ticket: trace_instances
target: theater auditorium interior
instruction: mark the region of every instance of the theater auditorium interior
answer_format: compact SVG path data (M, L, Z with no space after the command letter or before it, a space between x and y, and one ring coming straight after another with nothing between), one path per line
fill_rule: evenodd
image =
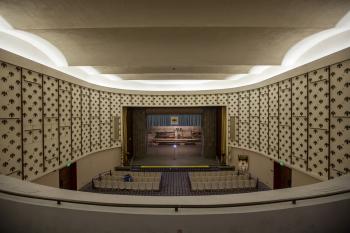
M92 232L151 233L243 233L350 232L349 214L350 201L350 1L346 0L220 0L216 1L198 0L149 0L145 1L127 0L0 0L0 233Z

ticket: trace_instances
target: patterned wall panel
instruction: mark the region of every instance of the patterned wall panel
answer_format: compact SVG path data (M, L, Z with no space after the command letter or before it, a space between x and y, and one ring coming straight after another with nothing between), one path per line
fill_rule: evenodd
M134 94L136 95L132 95L130 106L143 106L143 95L138 95Z
M59 145L58 122L58 79L44 75L43 85L44 113L44 164L45 168L44 168L46 172L52 171L58 168L59 162Z
M82 125L82 151L83 155L89 153L90 153L91 149L90 132L90 120L91 122L90 115L90 89L84 87L83 86L81 90L82 92L82 121L81 119Z
M249 119L250 127L249 126L250 131L249 133L250 139L250 143L249 147L255 150L259 150L260 146L259 134L260 122L259 114L260 110L260 96L259 89L255 89L250 91L250 99L249 103L250 103L249 109L250 113L250 121Z
M83 154L82 153L82 136L81 138L82 130L82 105L81 107L82 101L82 94L81 87L77 85L72 85L72 138L72 159L76 159L80 158Z
M1 97L0 126L0 174L10 175L18 178L22 178L22 144L21 135L22 137L21 128L21 68L2 62L1 61L0 72L0 87Z
M185 96L183 95L176 95L174 98L174 102L175 100L174 105L177 106L185 106L186 104L185 100Z
M349 172L350 110L349 82L350 61L345 61L328 67L260 88L242 92L222 94L172 95L139 95L108 93L87 88L40 74L36 72L3 63L0 70L2 84L0 88L2 96L0 100L1 140L0 173L24 178L32 180L49 171L57 169L61 166L93 151L121 145L122 122L122 106L210 106L227 105L228 129L232 120L236 125L235 142L229 129L228 142L229 146L238 146L259 150L275 159L284 161L287 165L291 162L293 167L306 171L310 174L321 179L333 178ZM119 136L117 140L112 139L114 130L112 122L114 116L118 117ZM23 162L21 153L23 144ZM59 157L63 163L59 166ZM22 163L24 168L22 173Z
M175 101L175 97L172 95L167 95L163 96L163 102L164 106L173 106Z
M100 150L101 143L100 126L100 98L99 91L95 90L91 90L90 93L90 104L91 110L90 108L91 126L90 124L91 128L90 127L91 133L91 150L93 151Z
M239 95L239 129L238 127L239 133L239 144L240 146L248 148L249 146L249 91L244 91L246 92L240 92Z
M324 180L328 178L328 161L329 139L329 71L329 67L319 69L308 73L308 110L309 140L308 167L308 171Z
M65 164L69 163L72 159L72 145L71 147L72 139L71 135L72 117L72 91L71 84L67 82L60 80L59 83L59 131L60 153L60 164Z
M217 104L218 102L217 103L218 96L215 94L210 94L205 96L207 96L206 100L207 98L207 104L210 105L219 105Z
M227 103L228 95L226 94L218 94L217 97L217 104L223 106L227 105Z
M269 89L267 86L259 89L260 91L260 106L259 110L260 122L260 151L265 154L267 155L268 153L268 131L268 126L269 114L268 109L269 109L268 105L269 95Z
M22 79L23 111L23 157L24 179L32 180L41 175L43 171L43 135L42 137L43 129L43 99L42 95L43 89L43 75L39 73L24 69L22 69Z
M331 102L330 110L331 114L330 123L330 178L334 178L346 174L350 172L350 101L350 60L330 66L330 104Z
M0 84L1 98L1 105L0 118L20 118L21 116L21 70L19 67L1 62L0 70L1 86Z
M228 142L230 146L238 146L238 114L239 116L238 108L239 110L238 101L238 97L239 97L238 93L228 93L227 96L228 119L231 119L231 117L234 117L234 125L235 123L234 130L235 135L234 136L230 134L230 131L231 130L228 131L229 135L228 134L229 139ZM228 121L228 126L229 130L231 127L231 121Z
M121 106L130 106L132 102L132 98L131 96L133 95L124 94L120 94L120 102Z
M100 92L100 120L101 140L101 149L106 149L110 147L111 143L111 133L110 135L111 119L110 115L111 107L110 94L106 92Z
M268 152L269 156L274 157L272 158L278 159L279 154L278 150L279 138L279 119L278 115L279 107L279 98L278 91L279 87L277 82L274 84L268 86L269 90L269 109L268 107L269 113L269 143Z
M308 141L307 136L307 81L307 74L292 78L292 136L292 165L297 168L306 171L307 165L307 151L308 153L307 144Z
M207 105L207 95L196 95L197 99L196 97L196 101L199 106L203 106Z
M191 106L197 105L197 99L195 95L186 95L185 97L185 101L186 105Z
M291 119L292 111L291 107L292 103L291 104L292 99L291 94L291 78L283 81L279 82L279 99L278 97L279 103L279 159L284 161L285 163L290 165L292 161L292 150L291 152L292 147L291 143L292 143L291 139L292 135L291 126Z
M112 118L116 116L118 117L119 121L119 125L121 125L122 116L121 97L119 94L111 93L111 112L110 119L111 123L110 132L111 142L111 146L119 146L121 145L121 141L119 140L114 140L114 138L112 136L114 132L113 126L112 123ZM121 127L117 127L119 128L119 134L118 138L121 139Z

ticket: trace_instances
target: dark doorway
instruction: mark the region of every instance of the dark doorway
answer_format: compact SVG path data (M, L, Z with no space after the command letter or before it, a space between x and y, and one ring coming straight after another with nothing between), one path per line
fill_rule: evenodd
M59 184L60 188L65 189L73 190L77 190L77 180L76 167L76 163L75 163L68 165L65 167L64 167L59 170Z
M277 162L274 162L274 189L278 189L287 188L291 187L291 169L285 166L284 166Z

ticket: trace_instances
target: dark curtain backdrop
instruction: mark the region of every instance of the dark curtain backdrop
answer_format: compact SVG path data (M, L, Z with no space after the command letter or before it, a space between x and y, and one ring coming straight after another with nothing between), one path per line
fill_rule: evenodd
M156 126L202 126L202 116L199 114L182 114L178 115L164 114L156 114L154 115L147 115L147 128L150 128ZM174 125L175 124L171 124L171 117L172 117L174 116L178 117L178 124Z
M203 149L202 156L206 157L207 158L214 158L216 157L217 137L217 118L216 120L217 114L217 108L213 107L207 107L209 108L204 108L203 115L203 123L202 127L203 137Z
M177 108L177 114L185 116L187 115L187 117L182 118L182 124L188 124L192 120L196 122L192 124L201 124L202 126L203 143L202 150L202 156L209 158L216 158L217 132L217 125L216 121L217 113L217 107L205 107L200 109L201 114L180 114L180 112ZM146 114L149 108L134 108L132 112L133 128L133 142L134 156L141 157L145 156L146 154L147 143L146 139L147 135L147 124L167 124L168 120L167 117L161 117L167 115L171 115L171 113L162 115L160 114L154 114L154 119L147 119L147 115L149 116L151 115ZM179 126L180 124L180 118L179 119ZM191 115L193 117L188 117ZM170 108L166 108L169 110Z
M133 128L133 148L134 156L141 157L145 155L146 153L146 138L147 134L146 125L146 113L144 108L134 108L132 112Z

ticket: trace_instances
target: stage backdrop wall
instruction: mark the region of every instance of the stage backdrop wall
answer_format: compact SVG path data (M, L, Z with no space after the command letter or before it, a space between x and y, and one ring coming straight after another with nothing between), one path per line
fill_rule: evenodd
M34 180L94 152L121 146L121 137L114 137L113 132L112 116L118 116L120 122L122 106L227 106L228 119L235 119L227 122L228 129L233 122L235 126L234 135L228 135L228 146L248 149L259 152L272 160L283 161L286 166L296 169L319 179L324 180L349 173L350 163L350 110L350 61L346 60L315 69L260 88L237 92L214 94L159 95L131 94L108 92L81 85L71 83L62 79L22 67L2 61L0 68L1 83L0 140L0 173L28 180ZM26 65L34 63L26 61Z

